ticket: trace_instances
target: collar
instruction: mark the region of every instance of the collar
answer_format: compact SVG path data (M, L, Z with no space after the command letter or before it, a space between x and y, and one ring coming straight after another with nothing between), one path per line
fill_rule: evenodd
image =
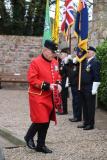
M89 62L96 56L92 56L94 57L90 57L88 60L87 58L87 62Z

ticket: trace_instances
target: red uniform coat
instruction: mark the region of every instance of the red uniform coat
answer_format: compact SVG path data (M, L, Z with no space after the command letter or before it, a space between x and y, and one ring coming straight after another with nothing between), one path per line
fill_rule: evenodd
M54 83L58 80L60 80L60 77L58 69L58 64L56 60L54 59L50 62L46 60L41 55L34 59L33 59L30 65L28 72L29 91L29 97L30 113L31 121L35 123L43 123L48 122L51 120L56 121L55 108L53 107L52 98L52 92L51 90L45 91L41 90L42 83L45 81L45 82Z

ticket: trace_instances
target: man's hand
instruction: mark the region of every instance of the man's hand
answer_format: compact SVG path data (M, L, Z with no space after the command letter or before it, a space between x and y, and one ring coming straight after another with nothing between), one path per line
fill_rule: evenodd
M57 84L58 89L59 93L63 90L62 89L61 85Z
M57 86L57 88L59 92L60 93L62 89L61 85L60 84L56 84L52 83L51 85L50 83L50 90L52 90L53 91L55 86L56 88Z
M57 84L51 83L50 86L50 90L54 91L52 90L54 90L54 86L58 85Z

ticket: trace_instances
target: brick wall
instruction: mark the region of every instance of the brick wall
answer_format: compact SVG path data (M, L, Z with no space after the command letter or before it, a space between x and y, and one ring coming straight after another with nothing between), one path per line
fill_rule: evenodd
M25 73L27 70L29 64L32 58L32 57L36 57L41 51L41 38L33 37L15 36L0 36L0 72L11 73Z
M89 35L89 37L91 45L96 46L97 46L101 43L106 39L107 39L107 15L106 17L107 13L107 0L94 0L93 3L94 1L93 14L93 18L91 31Z

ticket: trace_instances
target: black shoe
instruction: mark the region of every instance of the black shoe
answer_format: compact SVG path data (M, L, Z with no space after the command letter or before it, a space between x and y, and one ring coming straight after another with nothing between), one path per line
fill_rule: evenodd
M42 146L42 147L37 146L36 149L37 152L48 153L52 153L52 150L48 149L46 146Z
M26 142L26 145L31 149L36 149L36 147L33 139L26 140L28 139L25 137L24 138Z
M71 122L77 122L81 121L81 119L73 118L68 120Z
M88 125L82 124L80 125L78 125L77 128L84 128Z
M94 126L92 125L88 125L84 128L82 129L85 130L90 130L94 129Z

